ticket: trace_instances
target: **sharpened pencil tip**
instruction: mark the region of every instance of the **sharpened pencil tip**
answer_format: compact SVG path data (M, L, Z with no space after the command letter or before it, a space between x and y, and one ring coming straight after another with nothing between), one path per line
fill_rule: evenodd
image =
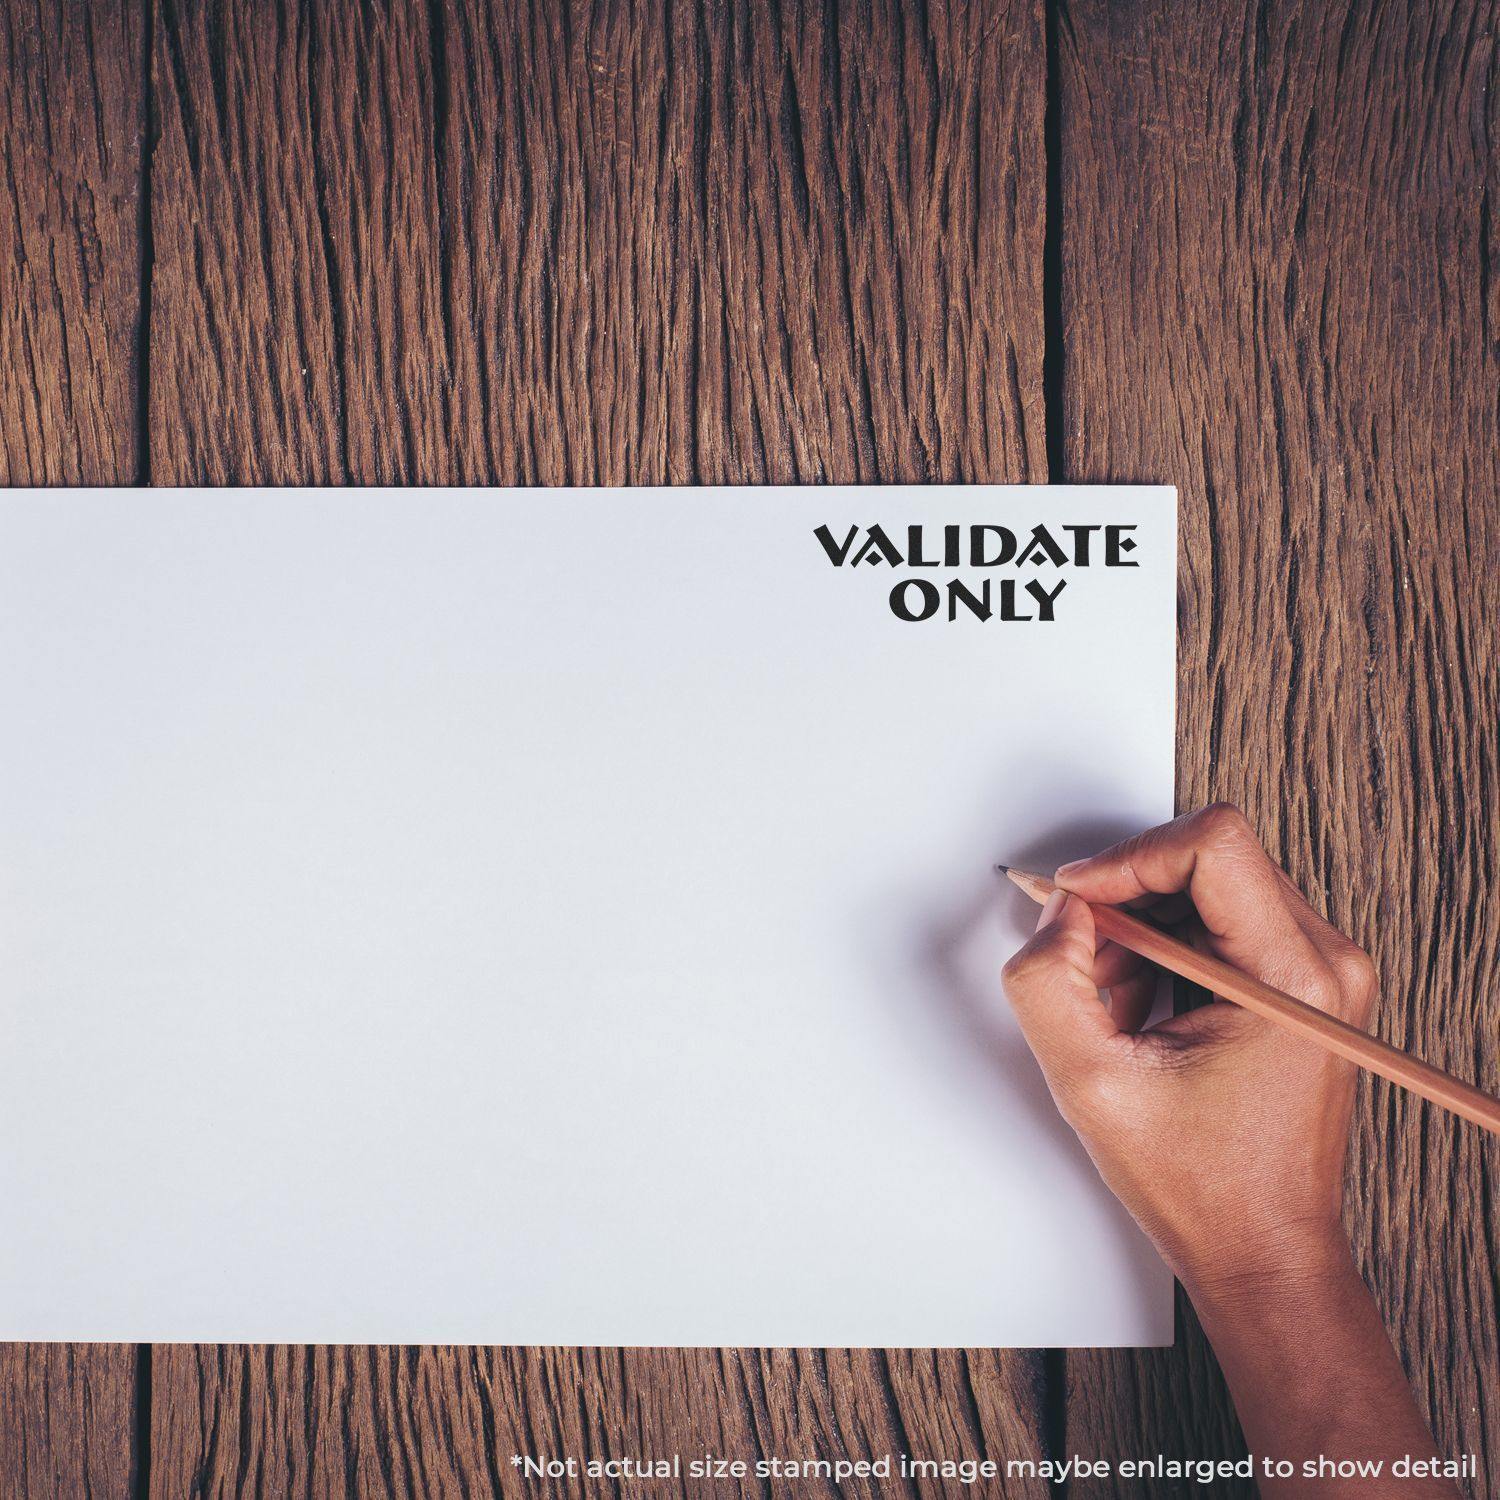
M1010 867L1006 864L997 862L994 867L997 872L1003 875L1008 875L1010 871Z

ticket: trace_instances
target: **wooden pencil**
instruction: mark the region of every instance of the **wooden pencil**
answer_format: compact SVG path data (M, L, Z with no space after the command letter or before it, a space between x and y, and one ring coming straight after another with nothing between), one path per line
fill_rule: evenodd
M1202 954L1149 923L1117 907L1091 904L1097 932L1161 967L1251 1011L1316 1044L1496 1134L1500 1134L1500 1100L1370 1034L1258 980L1209 955ZM1049 878L1001 865L996 867L1033 900L1043 904L1056 887Z

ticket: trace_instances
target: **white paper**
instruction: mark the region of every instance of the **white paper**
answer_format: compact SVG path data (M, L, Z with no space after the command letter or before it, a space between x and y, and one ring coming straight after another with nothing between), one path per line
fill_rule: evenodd
M776 489L7 491L0 500L0 1338L15 1339L634 1345L1026 1346L1155 1344L1172 1340L1171 1280L1062 1123L1005 1007L998 970L1035 915L992 871L996 859L1043 868L1173 813L1175 492L1158 488L889 487ZM879 523L901 549L915 523L940 553L943 526L1132 526L1129 566L1104 566L1100 531L1089 566L836 566L816 536ZM897 620L891 586L918 577L946 584L1065 583L1049 623L976 618Z

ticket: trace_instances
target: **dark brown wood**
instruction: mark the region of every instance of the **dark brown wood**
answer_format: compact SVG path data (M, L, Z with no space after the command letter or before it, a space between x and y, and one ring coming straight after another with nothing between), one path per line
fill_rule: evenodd
M145 98L139 7L129 3L91 5L85 0L0 5L0 347L0 484L125 483L137 468L136 353L140 281L139 202Z
M1493 3L1140 5L1065 0L1059 22L1066 477L1175 482L1182 491L1179 798L1185 806L1224 796L1240 801L1312 900L1371 949L1383 973L1380 1034L1493 1092L1498 1084L1500 881L1495 821L1500 645L1500 292L1496 139L1500 139ZM1481 1474L1500 1472L1495 1218L1485 1193L1500 1161L1495 1140L1389 1085L1362 1087L1347 1216L1366 1271L1445 1452L1478 1454ZM1074 1355L1069 1359L1068 1444L1082 1451L1200 1454L1235 1450L1234 1420L1200 1335L1188 1317L1176 1352Z
M137 472L136 353L140 276L138 221L145 91L139 7L74 0L0 6L0 440L0 484L128 483ZM2 1346L0 1350L0 1492L9 1498L127 1494L132 1475L137 1358L131 1346Z
M863 7L495 6L479 3L205 7L162 1L152 61L161 137L151 164L154 242L150 425L153 475L159 482L645 482L904 479L1044 479L1042 294L1044 35L1040 5L988 3L950 13L882 3ZM272 1349L157 1348L153 1374L151 1490L154 1496L523 1493L508 1461L515 1451L605 1455L1038 1455L1043 1443L1038 1356L1024 1353ZM1039 1494L1042 1486L1012 1483L992 1493Z
M0 1491L10 1500L46 1500L77 1496L124 1497L130 1494L145 1455L138 1434L144 1380L137 1381L137 1351L130 1345L46 1344L0 1344Z
M687 8L548 6L523 14L484 5L317 6L290 19L252 7L160 6L154 64L162 137L154 162L153 460L158 481L637 482L1045 477L1041 400L1042 54L1040 7L994 3L937 23L885 4L826 25L822 14L749 7L707 17Z

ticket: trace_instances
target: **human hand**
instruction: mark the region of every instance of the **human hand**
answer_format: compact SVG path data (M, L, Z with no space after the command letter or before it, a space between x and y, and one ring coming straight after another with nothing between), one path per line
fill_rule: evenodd
M1316 1274L1347 1262L1348 1248L1340 1226L1343 1165L1357 1072L1351 1064L1222 999L1145 1028L1158 974L1145 960L1097 936L1088 903L1134 906L1200 950L1355 1025L1365 1024L1376 981L1370 958L1313 911L1283 872L1268 858L1241 812L1223 804L1202 809L1062 869L1035 934L1004 969L1006 991L1062 1113L1076 1130L1108 1186L1130 1210L1193 1296L1252 1277Z

